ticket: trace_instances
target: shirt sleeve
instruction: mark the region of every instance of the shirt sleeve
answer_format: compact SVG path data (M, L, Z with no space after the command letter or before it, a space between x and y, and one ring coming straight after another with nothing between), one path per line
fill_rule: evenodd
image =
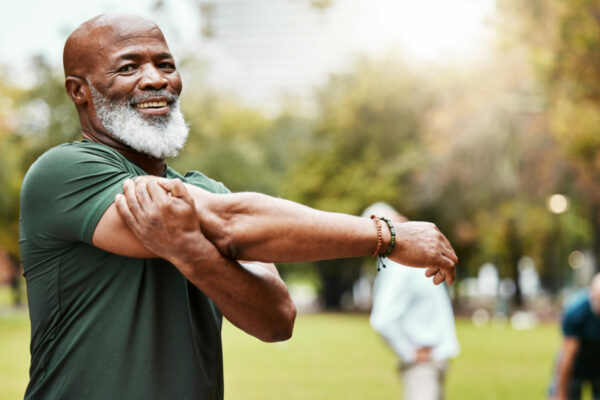
M573 306L566 309L562 317L562 332L565 337L575 337L580 335L581 329L581 320L580 316L579 307L575 306L574 308Z
M96 226L105 211L113 202L116 194L122 192L122 181L136 175L127 169L119 155L96 146L63 145L51 150L40 157L31 167L24 180L21 195L21 227L26 230L27 238L42 248L50 248L68 241L78 241L90 244Z
M227 194L231 192L223 183L209 178L201 172L193 170L186 173L183 179L186 182L194 185L213 193L220 194Z

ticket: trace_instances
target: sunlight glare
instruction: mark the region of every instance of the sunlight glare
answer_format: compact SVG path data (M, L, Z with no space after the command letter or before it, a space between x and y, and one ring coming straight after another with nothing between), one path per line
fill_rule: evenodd
M374 25L365 30L369 42L375 48L397 46L404 50L408 56L424 60L437 60L447 57L472 57L482 50L489 38L490 30L487 24L495 9L495 0L423 0L415 1L393 0L377 0L370 4L376 7L376 18L372 19Z

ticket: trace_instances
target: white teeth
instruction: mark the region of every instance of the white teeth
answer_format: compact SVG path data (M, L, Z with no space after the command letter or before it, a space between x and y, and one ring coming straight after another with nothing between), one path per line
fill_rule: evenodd
M163 107L167 106L167 102L162 101L160 102L152 102L140 103L136 104L136 108L143 109L153 107Z

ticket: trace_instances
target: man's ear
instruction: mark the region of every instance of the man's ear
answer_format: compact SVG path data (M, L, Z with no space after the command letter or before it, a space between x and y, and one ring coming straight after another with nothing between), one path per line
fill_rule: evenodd
M87 103L89 100L89 92L88 85L87 81L81 78L72 76L68 76L65 80L65 88L68 95L71 99L76 105L81 105Z

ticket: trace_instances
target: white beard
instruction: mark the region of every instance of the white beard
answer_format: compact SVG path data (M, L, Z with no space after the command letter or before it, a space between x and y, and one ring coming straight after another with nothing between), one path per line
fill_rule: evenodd
M129 101L113 102L103 96L90 84L93 103L100 121L104 127L114 138L139 152L158 159L177 156L186 143L189 131L188 127L180 110L178 97L164 90L148 92L142 96L135 97ZM166 97L172 102L170 111L167 115L143 116L131 105L155 96Z

